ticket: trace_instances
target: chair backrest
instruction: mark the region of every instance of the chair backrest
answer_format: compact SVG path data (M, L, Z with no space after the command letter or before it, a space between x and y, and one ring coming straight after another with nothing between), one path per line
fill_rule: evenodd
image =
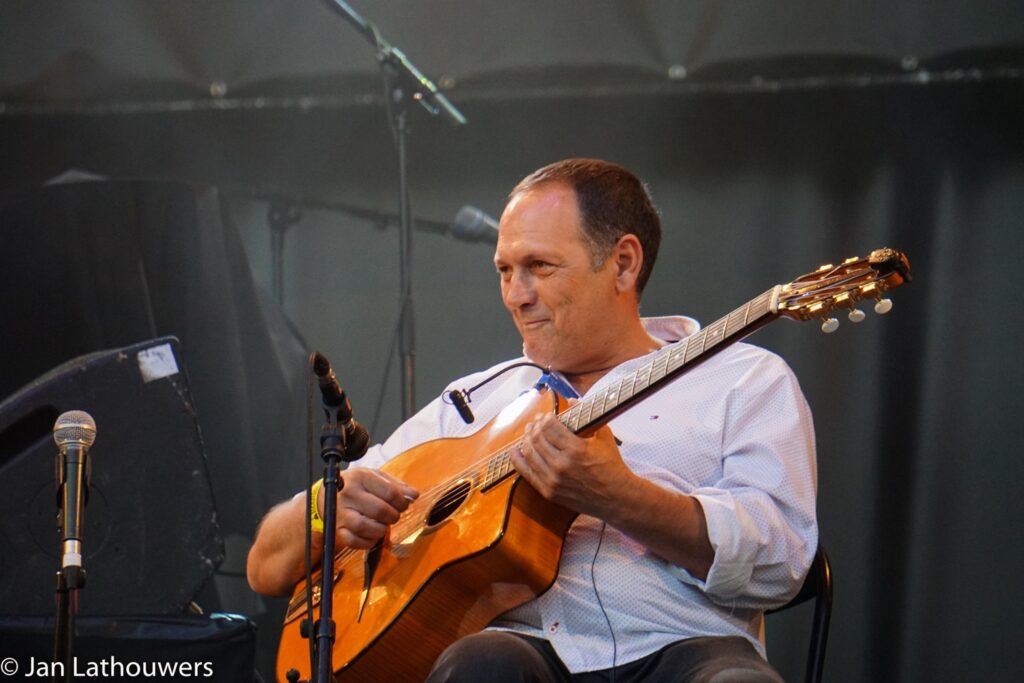
M815 603L813 620L805 678L805 683L820 683L823 669L832 607L833 585L831 566L825 549L820 543L804 583L797 595L784 605L767 612L769 614L785 610L813 599Z

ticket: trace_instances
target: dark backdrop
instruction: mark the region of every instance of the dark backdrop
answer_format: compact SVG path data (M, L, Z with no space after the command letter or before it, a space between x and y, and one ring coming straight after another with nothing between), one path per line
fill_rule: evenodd
M1024 316L1017 300L1024 191L1024 90L1020 74L1021 10L1013 4L944 3L930 11L916 3L814 8L754 3L639 4L633 11L602 2L583 20L566 9L445 3L359 7L432 75L454 73L451 95L471 121L461 132L415 111L410 155L414 213L444 223L466 202L499 214L505 193L524 173L563 156L598 156L625 163L647 180L663 214L667 237L642 308L649 314L685 312L708 322L776 282L784 282L820 264L888 245L908 252L916 280L894 294L894 312L823 337L813 325L776 324L753 340L781 352L796 369L815 412L819 446L819 516L836 573L837 600L826 670L829 680L1013 680L1013 648L1024 634L1016 617L1024 602L1014 574L1024 557L1019 540L1022 367L1017 352ZM114 46L82 54L144 75L151 52L169 56L188 73L85 92L62 91L45 56L16 41L31 66L5 58L6 112L0 112L0 183L18 192L73 166L117 177L177 178L215 184L244 244L252 270L232 286L270 288L272 277L268 204L255 190L305 194L300 219L284 235L281 308L311 345L330 355L361 414L381 438L399 421L396 370L388 352L397 313L396 229L323 207L333 201L392 211L396 191L394 154L365 47L346 24L324 13L311 33L224 32L223 46L207 34L223 20L152 11L134 63ZM417 321L419 406L429 400L449 378L519 352L515 332L501 309L488 248L423 231L416 234L413 277ZM355 73L323 67L329 78L317 81L262 52L335 50L335 37L364 65ZM769 626L769 657L791 678L802 672L804 615L786 615ZM286 495L298 465L273 460L260 469L288 474L262 483L257 504L250 492L223 493L217 505L251 524L263 499ZM211 67L234 53L241 86L282 98L260 106L245 97L206 98ZM220 600L255 612L274 608L221 585ZM185 347L217 352L221 340L181 334ZM43 273L11 283L12 296L31 297ZM184 316L202 315L212 304L198 298L178 303ZM274 3L265 4L264 23L292 17ZM278 80L259 75L253 64L284 72ZM16 3L29 29L42 20ZM5 376L19 361L16 349L3 359ZM435 13L471 17L447 26ZM11 245L13 227L3 224L4 244ZM313 93L306 106L289 95ZM12 320L6 336L22 338ZM211 463L227 452L210 447ZM66 53L65 64L89 64ZM96 32L108 23L91 15Z

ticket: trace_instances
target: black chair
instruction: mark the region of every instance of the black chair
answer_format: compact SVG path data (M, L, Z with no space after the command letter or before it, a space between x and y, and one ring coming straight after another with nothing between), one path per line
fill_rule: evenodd
M815 601L813 621L804 683L820 683L823 669L832 606L833 592L832 572L828 556L823 547L819 545L805 581L797 595L784 606L765 612L769 614L783 611L812 599Z

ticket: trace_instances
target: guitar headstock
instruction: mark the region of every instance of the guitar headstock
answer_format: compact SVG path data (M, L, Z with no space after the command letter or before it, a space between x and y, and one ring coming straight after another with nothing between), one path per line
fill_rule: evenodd
M867 258L853 257L845 260L838 265L828 264L822 266L814 272L806 274L779 288L777 313L795 320L824 319L821 330L833 333L840 323L833 315L836 310L847 309L849 319L853 322L859 322L864 319L864 313L857 307L857 303L864 300L875 300L875 313L883 314L892 309L892 301L883 297L886 292L905 283L911 279L909 262L903 253L894 249L884 248L873 251Z

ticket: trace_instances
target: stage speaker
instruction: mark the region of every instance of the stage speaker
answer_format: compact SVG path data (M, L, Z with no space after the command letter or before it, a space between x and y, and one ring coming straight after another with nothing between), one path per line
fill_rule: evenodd
M239 615L214 615L209 616L125 617L79 617L76 621L73 666L64 671L73 680L133 681L138 680L185 681L207 680L222 683L254 683L255 627L250 620ZM36 676L49 681L55 670L53 663L53 619L40 617L0 617L0 640L9 678ZM11 674L12 659L18 670Z
M55 476L57 450L51 435L55 419L66 410L83 410L95 418L97 438L90 451L91 487L84 512L83 563L88 583L79 593L79 615L181 614L224 557L198 422L177 338L165 337L122 348L85 355L59 366L0 403L0 615L54 615L55 580L60 553Z

